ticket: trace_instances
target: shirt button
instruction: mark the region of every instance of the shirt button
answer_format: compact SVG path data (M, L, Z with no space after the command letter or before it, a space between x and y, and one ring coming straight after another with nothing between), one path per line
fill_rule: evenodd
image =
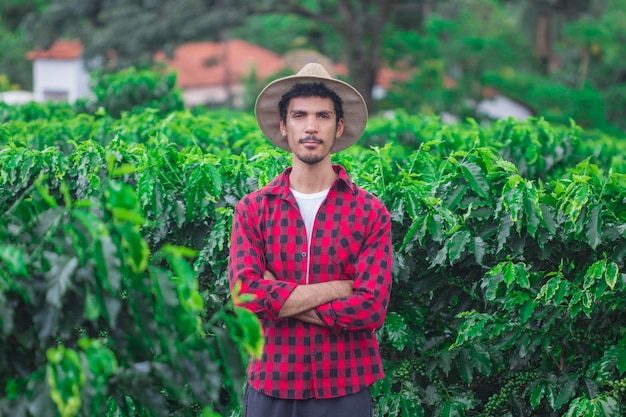
M307 254L306 252L302 252L301 254L302 258L306 258Z

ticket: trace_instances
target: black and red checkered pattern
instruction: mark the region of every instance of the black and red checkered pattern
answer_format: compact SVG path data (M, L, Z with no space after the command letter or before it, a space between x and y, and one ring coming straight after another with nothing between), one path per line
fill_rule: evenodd
M262 357L251 361L248 372L249 382L255 389L268 396L293 399L332 398L358 392L384 376L374 331L382 326L386 314L391 288L392 251L390 214L384 205L374 196L354 184L343 167L335 165L338 177L318 211L309 254L305 227L295 199L289 189L289 168L265 187L246 196L238 204L234 214L229 262L229 279L231 287L239 280L242 284L242 293L254 294L256 299L243 305L258 315L263 326L265 341ZM292 318L280 319L277 314L296 286L305 284L308 256L310 256L310 283L338 280L354 280L353 295L317 307L316 313L326 326L315 326ZM263 279L265 269L276 275L277 281Z

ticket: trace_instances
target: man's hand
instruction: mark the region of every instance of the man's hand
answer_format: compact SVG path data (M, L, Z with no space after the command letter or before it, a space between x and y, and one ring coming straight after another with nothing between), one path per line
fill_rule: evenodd
M277 281L277 279L273 273L268 270L265 270L263 276L264 279L267 280L273 281Z

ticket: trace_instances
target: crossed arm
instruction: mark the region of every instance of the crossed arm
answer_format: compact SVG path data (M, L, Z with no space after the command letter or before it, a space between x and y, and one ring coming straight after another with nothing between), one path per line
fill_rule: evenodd
M297 286L284 303L277 316L281 318L291 317L314 325L325 326L325 324L317 315L314 310L317 307L340 298L352 295L354 281L350 280L341 280L314 284L302 285ZM276 277L269 271L264 271L264 279L272 281L277 281Z

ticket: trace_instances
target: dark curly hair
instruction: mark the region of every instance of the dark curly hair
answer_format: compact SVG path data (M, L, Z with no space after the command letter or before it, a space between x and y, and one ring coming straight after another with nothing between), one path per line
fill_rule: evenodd
M287 110L290 100L297 97L311 97L330 98L333 102L335 115L337 124L342 117L343 119L343 104L341 98L333 91L320 82L315 82L313 83L296 83L292 88L292 89L283 95L279 103L279 110L280 118L284 123L287 118Z

